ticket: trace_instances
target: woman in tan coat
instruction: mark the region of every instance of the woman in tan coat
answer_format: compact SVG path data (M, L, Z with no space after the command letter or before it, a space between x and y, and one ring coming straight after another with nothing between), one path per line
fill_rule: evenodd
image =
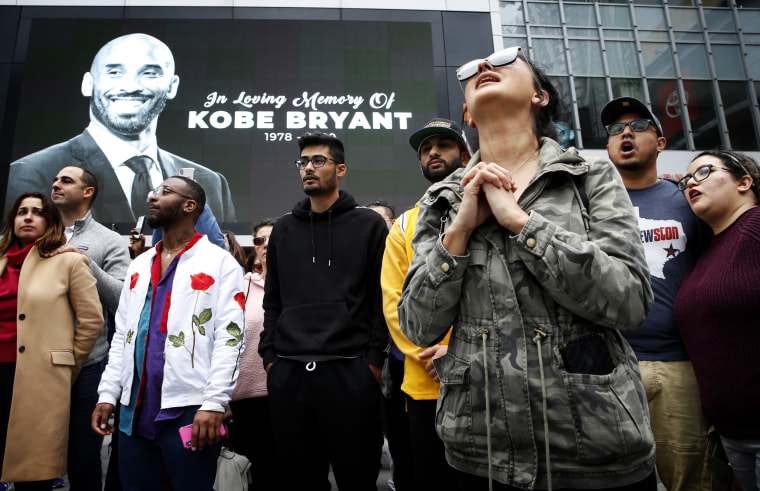
M45 256L66 242L60 212L46 194L34 192L20 195L9 210L0 241L0 449L3 482L16 482L16 490L51 489L53 479L66 473L66 460L71 386L103 328L102 310L87 257L78 253L59 254L51 257Z

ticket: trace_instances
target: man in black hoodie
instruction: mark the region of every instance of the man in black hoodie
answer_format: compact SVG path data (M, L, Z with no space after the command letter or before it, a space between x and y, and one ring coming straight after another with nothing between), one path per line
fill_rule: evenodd
M391 345L383 314L380 276L387 226L380 216L371 209L359 207L352 196L339 189L339 182L346 172L343 146L340 140L327 134L312 132L299 137L300 158L295 161L306 197L274 225L268 244L268 272L263 303L265 318L259 348L268 376L267 380L280 490L329 489L328 467L331 463L338 488L352 491L375 490L382 447L380 371Z

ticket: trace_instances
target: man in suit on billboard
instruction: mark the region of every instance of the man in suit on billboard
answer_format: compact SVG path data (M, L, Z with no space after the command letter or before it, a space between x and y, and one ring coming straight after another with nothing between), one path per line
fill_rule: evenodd
M181 168L195 168L194 178L206 191L209 205L217 219L223 222L235 222L236 218L226 178L221 174L159 148L156 139L157 119L168 101L176 96L179 83L171 51L162 41L145 34L129 34L110 41L99 50L82 82L82 94L90 99L90 123L83 133L71 139L22 158L11 164L5 206L23 191L48 189L61 168L75 165L92 173L101 185L101 199L93 205L92 216L101 223L128 223L147 213L147 194L168 177L178 175Z

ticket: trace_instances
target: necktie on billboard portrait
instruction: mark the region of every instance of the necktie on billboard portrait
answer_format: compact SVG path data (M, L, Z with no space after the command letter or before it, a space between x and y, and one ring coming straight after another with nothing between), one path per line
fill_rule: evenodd
M153 188L149 170L150 166L153 162L150 157L143 155L138 155L127 160L123 163L135 173L131 191L131 206L136 218L147 213L147 198L148 194Z

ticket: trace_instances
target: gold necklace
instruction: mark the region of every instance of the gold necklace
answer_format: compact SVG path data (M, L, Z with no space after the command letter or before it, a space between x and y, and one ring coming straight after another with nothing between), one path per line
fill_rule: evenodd
M166 252L166 257L167 259L171 257L171 255L178 251L184 247L185 247L187 243L183 243L178 247L174 249L168 249L164 247L162 252Z
M533 152L522 162L516 167L513 169L509 171L509 172L513 174L524 165L529 161L539 152L540 148L538 148Z

